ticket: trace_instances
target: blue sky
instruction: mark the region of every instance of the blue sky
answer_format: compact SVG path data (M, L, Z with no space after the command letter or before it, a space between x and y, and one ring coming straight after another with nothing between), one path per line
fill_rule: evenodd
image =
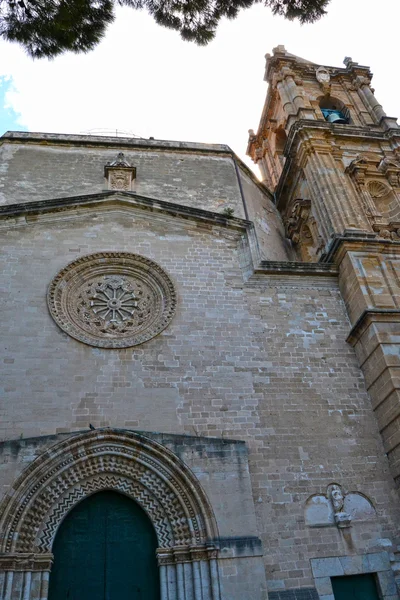
M27 131L27 128L21 124L20 117L9 104L7 97L8 92L13 88L13 82L11 78L3 77L0 76L0 135L9 130Z

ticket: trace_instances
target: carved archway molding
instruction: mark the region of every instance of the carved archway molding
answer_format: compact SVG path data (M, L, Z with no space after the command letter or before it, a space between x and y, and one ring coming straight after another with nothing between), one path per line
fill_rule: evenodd
M167 448L145 436L124 430L102 429L74 435L51 447L33 461L20 475L0 507L0 597L9 600L21 597L32 600L45 600L47 596L47 585L52 559L51 549L58 527L71 509L87 496L102 490L115 490L132 498L146 511L156 531L159 546L157 552L160 567L162 600L193 598L201 600L220 600L216 545L212 542L218 535L214 516L207 498L198 481L188 467Z

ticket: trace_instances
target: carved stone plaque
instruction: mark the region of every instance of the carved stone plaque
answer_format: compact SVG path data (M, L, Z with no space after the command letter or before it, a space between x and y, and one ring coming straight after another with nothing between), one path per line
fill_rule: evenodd
M71 263L58 273L49 286L48 295L48 304L50 313L61 329L76 339L89 345L107 348L123 348L137 345L147 341L165 329L173 317L176 306L176 295L172 281L159 265L144 257L129 253L105 252L82 257Z

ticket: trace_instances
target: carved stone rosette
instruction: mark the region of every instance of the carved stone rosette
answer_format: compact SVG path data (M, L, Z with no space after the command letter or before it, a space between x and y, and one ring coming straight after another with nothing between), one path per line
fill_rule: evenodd
M68 265L55 276L48 289L48 306L51 315L61 329L76 339L89 345L107 348L121 348L134 346L148 341L167 327L173 318L176 307L176 293L172 281L161 267L149 259L138 255L121 252L102 252L79 258Z

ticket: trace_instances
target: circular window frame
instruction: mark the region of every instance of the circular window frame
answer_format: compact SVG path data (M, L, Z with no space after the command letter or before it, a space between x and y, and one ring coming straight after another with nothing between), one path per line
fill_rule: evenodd
M175 315L177 299L174 283L167 273L155 262L143 256L126 252L100 252L80 257L68 264L55 275L48 288L47 295L47 303L50 314L60 329L76 340L91 346L112 349L127 348L143 344L161 333L170 323ZM109 333L90 332L84 324L80 324L76 314L76 306L80 289L94 277L103 276L125 276L139 280L144 283L152 290L155 307L145 327L124 335L117 332L113 335Z

